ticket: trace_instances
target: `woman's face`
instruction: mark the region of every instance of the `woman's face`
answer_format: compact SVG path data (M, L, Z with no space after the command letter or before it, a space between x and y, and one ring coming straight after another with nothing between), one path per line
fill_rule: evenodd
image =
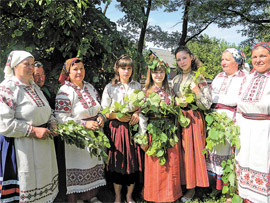
M153 80L155 85L159 87L163 86L162 85L162 83L165 77L165 71L163 70L157 70L159 71L155 71L151 72L151 76Z
M119 67L118 70L119 75L120 79L120 81L124 82L128 82L130 77L131 77L132 73L132 68L131 66L127 66L125 67Z
M252 52L252 63L254 68L260 73L264 73L270 70L270 54L268 50L262 47L256 47Z
M27 81L31 78L33 77L34 67L34 58L30 57L29 57L25 59L24 60L14 67L14 71L15 75L19 80L23 80Z
M192 56L186 52L185 51L181 51L176 54L176 59L178 67L182 69L183 73L186 73L191 71L191 64L193 57L194 56Z
M238 64L233 57L231 53L226 51L227 52L223 52L221 59L221 65L223 69L223 70L227 75L231 75L238 71Z
M85 76L85 71L84 66L82 62L78 62L80 63L75 63L75 64L71 66L69 76L71 82L75 84L80 84L83 80Z

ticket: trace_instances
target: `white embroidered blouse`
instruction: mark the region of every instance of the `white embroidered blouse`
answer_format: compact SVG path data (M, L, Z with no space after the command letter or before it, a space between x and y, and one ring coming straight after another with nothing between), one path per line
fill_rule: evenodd
M26 85L21 82L14 76L11 78L3 81L0 86L0 134L1 134L7 137L15 137L17 138L27 136L29 135L32 129L32 126L38 126L48 123L46 122L56 121L52 115L52 111L47 100L42 92L39 87L32 81L30 81L31 86Z
M230 106L236 106L237 100L242 82L248 74L247 73L242 71L243 70L240 70L230 76L227 76L225 72L220 73L216 76L211 85L212 98L212 102L214 103L218 103Z
M87 119L94 116L98 115L101 109L100 101L100 97L97 91L90 83L83 81L83 87L82 89L71 82L65 80L65 83L59 90L56 96L55 115L59 123L63 123L72 120L77 123L84 125L85 121L82 119Z

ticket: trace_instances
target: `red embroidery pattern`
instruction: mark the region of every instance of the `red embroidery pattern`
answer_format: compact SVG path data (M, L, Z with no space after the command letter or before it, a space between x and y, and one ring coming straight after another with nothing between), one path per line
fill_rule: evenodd
M210 163L216 166L222 167L221 164L223 160L226 161L230 158L230 155L221 155L213 154L211 153L207 159L206 157L206 162L209 163Z
M96 166L90 169L67 169L67 186L80 185L85 185L90 184L99 180L105 179L104 178L104 170L102 165L96 165Z
M0 92L3 92L7 94L12 96L13 97L14 96L13 91L12 91L8 88L7 88L4 86L0 86Z
M73 83L72 84L71 82L67 84L70 85L74 90L78 96L78 98L83 107L86 109L90 107L92 107L97 105L95 101L89 92L89 91L86 85L85 84L84 89L81 89L73 84ZM86 101L88 99L91 101Z
M267 196L270 190L270 178L269 173L265 173L258 171L256 171L246 167L241 167L237 161L236 163L236 170L238 182L240 186L241 187L247 189L248 189L259 194Z
M56 99L55 104L55 110L56 112L71 113L71 101L68 99Z
M38 202L41 202L38 200L40 200L48 196L53 194L56 190L58 186L58 176L57 174L54 178L53 176L52 182L49 184L48 184L41 188L35 188L31 190L25 191L20 190L20 203Z
M45 104L36 92L34 89L34 91L28 86L23 88L25 91L36 104L38 107L42 107L46 105Z
M15 110L16 104L16 102L9 98L7 98L4 96L0 96L0 102L4 103L8 106L9 106L10 109Z
M242 97L242 101L250 103L254 103L259 102L261 98L266 84L267 78L263 75L258 75L257 77L253 77L248 87L244 93Z

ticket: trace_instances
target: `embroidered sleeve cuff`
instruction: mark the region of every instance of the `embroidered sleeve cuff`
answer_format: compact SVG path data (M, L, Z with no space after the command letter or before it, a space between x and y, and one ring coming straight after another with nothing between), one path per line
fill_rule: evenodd
M27 131L25 135L25 137L29 137L32 130L32 126L30 124L27 129Z
M85 120L81 120L81 125L85 127L86 125L86 121Z

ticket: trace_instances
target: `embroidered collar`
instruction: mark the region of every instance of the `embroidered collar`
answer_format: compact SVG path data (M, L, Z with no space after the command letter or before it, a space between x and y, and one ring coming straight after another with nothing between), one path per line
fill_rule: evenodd
M73 87L75 89L82 89L79 87L77 86L73 83L69 81L65 81L65 85ZM82 81L83 85L83 88L81 88L84 89L85 85L89 83L85 81Z
M229 76L224 72L222 74L223 77L241 77L245 75L242 69L239 70L233 74Z
M254 77L262 76L262 75L266 77L270 78L270 70L262 74L256 71L254 73Z
M159 87L155 85L153 85L153 89L155 93L157 93L161 91L165 90L164 86Z
M129 85L136 82L135 80L134 82L133 78L128 84ZM119 80L117 84L118 85L123 85L123 82L122 84Z
M13 81L14 81L16 85L21 86L30 86L28 85L23 83L15 76L13 76L9 79ZM38 87L39 89L39 86L35 84L35 83L31 78L30 81L30 85L31 87L35 86L35 88Z

